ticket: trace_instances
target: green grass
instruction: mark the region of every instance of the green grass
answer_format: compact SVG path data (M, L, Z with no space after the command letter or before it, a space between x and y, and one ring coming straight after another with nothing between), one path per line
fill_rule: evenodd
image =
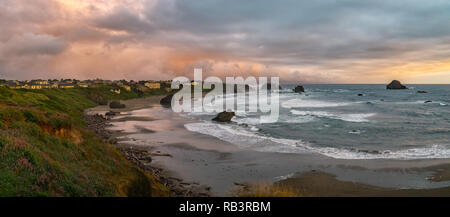
M129 99L154 94L162 94L164 93L141 93L122 90L122 94L118 95L110 92L112 86L104 85L96 88L90 88L29 90L13 90L6 87L0 87L0 196L29 196L33 197L52 196L72 196L76 197L95 196L169 196L168 189L156 182L154 178L126 160L121 155L114 147L101 141L98 137L84 129L83 113L85 109L96 105L96 99L109 100Z

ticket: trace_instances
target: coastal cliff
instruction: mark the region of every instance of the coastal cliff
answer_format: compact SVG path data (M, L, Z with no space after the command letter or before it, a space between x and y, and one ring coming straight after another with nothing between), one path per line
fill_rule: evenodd
M13 90L6 87L0 87L0 181L0 196L167 196L171 194L166 187L157 182L155 178L124 158L118 150L85 128L85 122L83 118L83 110L98 105L98 101L128 99L139 97L138 93L125 91L123 95L114 95L108 90L112 87L104 86L105 87L83 89L79 88L63 90L57 89L35 90Z

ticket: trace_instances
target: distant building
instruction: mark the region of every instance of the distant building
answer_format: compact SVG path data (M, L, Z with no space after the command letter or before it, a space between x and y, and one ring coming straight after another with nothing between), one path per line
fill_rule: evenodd
M149 82L145 83L145 86L149 88L150 89L159 89L161 88L161 84L160 83L152 82Z
M8 81L7 84L8 87L12 89L20 88L20 86L19 82L15 81Z
M56 82L51 84L50 83L50 88L54 88L55 89L59 88L59 84Z
M77 86L84 88L88 88L89 86L89 84L85 83L78 83Z
M61 84L59 84L59 88L64 89L70 89L75 87L73 84L65 83Z
M129 91L127 92L131 91L131 86L127 85L122 85L121 87L127 91Z
M29 89L30 87L27 82L23 82L21 83L20 84L20 88L25 89Z
M34 84L41 85L45 85L49 84L48 80L43 80L39 79L41 80L35 80L31 82Z
M135 86L137 90L144 92L149 91L149 88L146 86L139 84L138 84Z
M117 94L121 94L121 90L119 89L111 89L110 91Z
M30 89L42 89L43 88L41 84L39 83L30 83L28 87Z

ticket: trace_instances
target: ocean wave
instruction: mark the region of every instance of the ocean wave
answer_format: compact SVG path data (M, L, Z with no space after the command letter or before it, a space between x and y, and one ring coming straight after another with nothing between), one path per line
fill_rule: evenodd
M438 104L442 106L446 106L447 104L445 102L439 101L434 101L430 100L430 102L426 102L429 100L416 100L418 101L413 101L397 102L386 102L386 101L383 103L392 103L401 105L405 105L420 104Z
M314 100L296 99L292 99L282 103L282 107L290 109L291 108L301 108L305 107L310 108L315 108L334 107L347 106L351 104L352 103L344 102L336 102L324 101Z
M323 118L337 119L349 122L369 122L368 118L372 117L373 116L377 114L373 113L366 113L346 114L342 114L332 113L321 111L305 111L291 110L290 112L295 115L304 116L313 116Z
M203 122L199 123L194 123L186 124L185 127L187 130L213 136L220 139L237 145L242 147L264 152L293 153L314 153L337 159L346 159L350 160L363 159L389 159L404 160L427 159L445 159L450 158L450 152L449 145L432 145L428 147L415 148L395 151L388 150L371 152L369 151L365 151L351 150L343 148L325 147L314 147L309 143L301 140L283 139L262 135L255 132L251 132L244 129L235 129L230 125L217 124L209 122Z

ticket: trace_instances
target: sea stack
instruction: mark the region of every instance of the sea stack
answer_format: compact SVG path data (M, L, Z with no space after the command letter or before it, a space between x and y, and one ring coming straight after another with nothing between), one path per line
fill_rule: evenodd
M220 122L230 122L235 115L235 112L227 112L226 111L219 113L213 120L213 121Z
M295 94L296 93L304 93L305 91L304 87L300 85L298 86L294 89Z
M401 84L400 81L396 80L393 80L388 86L387 84L387 89L407 89L407 87Z

